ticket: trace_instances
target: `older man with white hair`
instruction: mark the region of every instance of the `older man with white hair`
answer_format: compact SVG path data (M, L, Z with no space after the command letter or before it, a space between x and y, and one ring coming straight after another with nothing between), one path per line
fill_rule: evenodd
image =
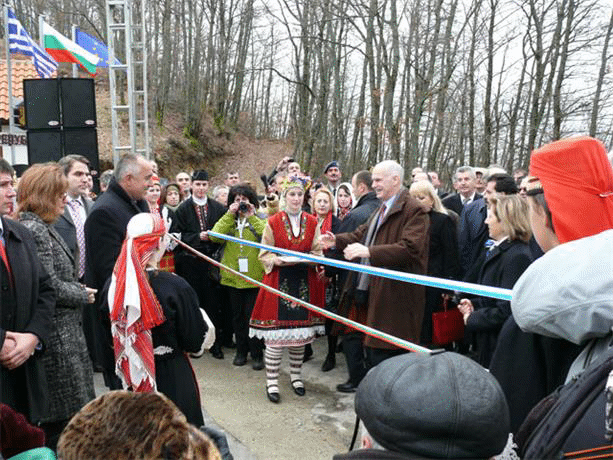
M336 247L338 251L344 251L345 259L367 265L418 274L426 274L428 258L429 238L429 217L403 185L404 170L396 161L388 160L376 165L372 172L372 187L382 204L367 222L351 233L333 234L329 232L320 238L324 248ZM348 277L340 302L342 307L366 308L366 325L414 343L419 341L425 301L425 288L419 285L353 272ZM366 364L369 369L382 361L405 351L383 341L369 336L365 338Z

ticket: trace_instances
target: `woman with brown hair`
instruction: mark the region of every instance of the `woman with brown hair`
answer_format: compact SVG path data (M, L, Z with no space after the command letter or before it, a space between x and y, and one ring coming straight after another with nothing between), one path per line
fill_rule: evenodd
M72 416L84 405L95 397L92 367L81 325L83 307L94 302L95 290L86 287L77 281L74 259L69 248L52 225L63 212L68 184L61 166L55 163L35 164L25 172L20 181L17 193L18 213L19 221L30 230L36 243L39 259L51 278L57 296L54 320L55 328L43 357L50 394L50 409L48 418L41 425L45 431L48 446L54 449L61 432Z
M484 285L511 289L517 280L532 261L532 257L528 242L531 236L530 225L528 219L528 204L518 194L489 199L487 215L485 222L488 226L489 236L494 242L493 246L485 252L478 262L481 266L475 279L466 279L466 281ZM471 299L462 298L458 307L463 315L466 331L470 336L476 361L488 369L497 343L498 336L503 324L511 314L510 301L481 297Z

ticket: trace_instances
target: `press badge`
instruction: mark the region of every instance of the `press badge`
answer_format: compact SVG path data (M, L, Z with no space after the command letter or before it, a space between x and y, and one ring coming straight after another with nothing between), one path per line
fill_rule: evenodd
M248 258L238 258L238 262L239 272L244 273L248 272Z

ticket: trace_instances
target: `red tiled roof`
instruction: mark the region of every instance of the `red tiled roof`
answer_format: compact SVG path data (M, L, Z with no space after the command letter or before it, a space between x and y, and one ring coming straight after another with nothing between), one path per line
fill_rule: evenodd
M11 62L12 72L12 92L14 98L23 99L23 79L35 79L40 78L30 58L25 59L13 58ZM7 61L4 59L0 61L0 119L8 121L9 112L8 89L8 74Z

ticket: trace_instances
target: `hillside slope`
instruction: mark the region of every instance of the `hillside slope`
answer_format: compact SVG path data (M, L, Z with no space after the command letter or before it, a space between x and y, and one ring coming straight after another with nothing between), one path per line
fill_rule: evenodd
M149 128L152 141L151 152L159 166L161 177L172 178L179 172L200 169L206 169L211 176L212 186L222 183L226 172L238 171L242 180L250 181L262 193L262 187L259 178L260 173L269 173L283 156L291 155L293 146L288 141L252 140L239 131L219 133L213 126L213 118L205 114L201 137L204 141L201 148L197 148L183 133L183 115L175 112L168 112L161 127L151 120ZM98 127L98 143L102 170L112 167L112 145L110 96L105 82L96 81L96 107Z

